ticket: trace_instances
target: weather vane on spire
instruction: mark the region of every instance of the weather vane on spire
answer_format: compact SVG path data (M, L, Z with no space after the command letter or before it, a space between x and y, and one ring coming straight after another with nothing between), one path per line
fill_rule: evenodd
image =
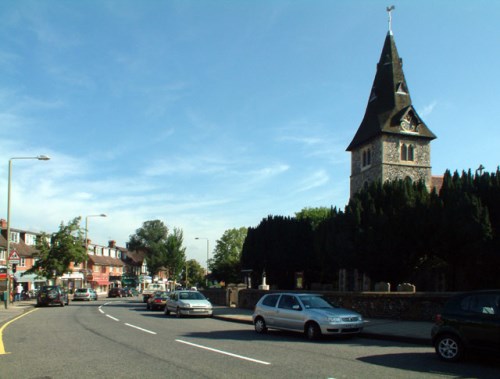
M386 11L388 12L389 19L388 17L389 29L389 33L392 34L392 13L391 13L395 8L395 6L393 5L386 7Z

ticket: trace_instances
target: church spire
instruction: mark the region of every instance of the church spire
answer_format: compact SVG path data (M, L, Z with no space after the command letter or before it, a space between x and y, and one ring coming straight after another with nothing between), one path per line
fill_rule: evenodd
M401 123L410 111L410 116L421 137L425 137L433 140L436 136L429 130L413 108L411 99L408 87L403 70L402 60L399 56L391 29L392 28L391 13L394 7L386 7L389 14L389 30L386 36L372 87L364 117L353 139L346 151L350 151L374 138L386 133L397 133L401 132Z

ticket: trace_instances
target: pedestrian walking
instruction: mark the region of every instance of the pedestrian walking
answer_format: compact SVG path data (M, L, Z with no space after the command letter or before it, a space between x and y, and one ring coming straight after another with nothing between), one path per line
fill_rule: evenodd
M20 301L21 299L21 295L24 289L24 287L19 283L17 287L16 286L16 290L15 301Z

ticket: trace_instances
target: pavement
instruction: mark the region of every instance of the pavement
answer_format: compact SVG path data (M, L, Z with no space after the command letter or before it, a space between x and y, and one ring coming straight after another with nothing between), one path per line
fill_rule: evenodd
M433 323L420 321L407 321L387 319L365 319L365 325L360 337L374 339L402 342L431 346L431 342L430 333ZM232 307L216 306L214 309L214 318L230 322L252 324L252 310ZM9 308L5 309L5 305L0 302L0 328L7 322L34 308L36 301L33 299L10 303Z

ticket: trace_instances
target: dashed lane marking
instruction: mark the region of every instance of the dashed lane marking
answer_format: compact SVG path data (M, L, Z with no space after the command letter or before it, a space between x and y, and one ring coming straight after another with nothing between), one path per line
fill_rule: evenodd
M228 352L222 350L216 349L201 345L182 340L177 339L174 341L181 343L196 347L210 351L229 356L248 361L265 365L269 365L272 363L268 362L259 360Z

